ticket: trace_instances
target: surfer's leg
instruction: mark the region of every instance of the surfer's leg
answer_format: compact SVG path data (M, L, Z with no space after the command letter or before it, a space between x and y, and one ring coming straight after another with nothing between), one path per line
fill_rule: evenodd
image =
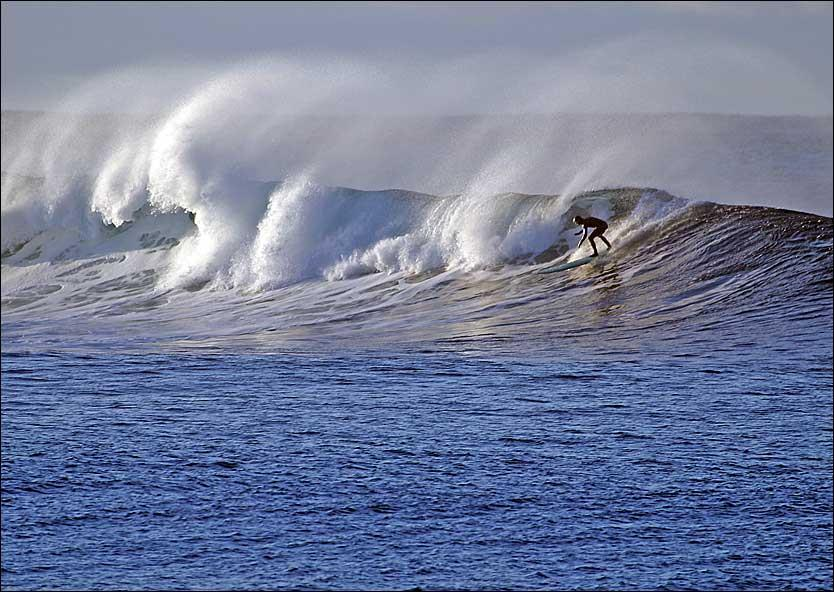
M600 238L605 244L610 251L611 246L609 242L602 234L609 228L606 224L604 227L596 228L589 238L592 240L595 238Z
M591 244L594 252L592 256L598 256L598 252L594 240L596 238L602 238L610 250L610 245L606 239L602 235L603 230L598 228L593 231L589 237L589 241Z

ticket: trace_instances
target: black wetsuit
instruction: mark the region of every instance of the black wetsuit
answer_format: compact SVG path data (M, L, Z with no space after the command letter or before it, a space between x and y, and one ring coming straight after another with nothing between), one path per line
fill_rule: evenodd
M584 217L582 220L582 225L586 234L588 228L594 228L593 232L588 237L590 243L594 252L594 256L598 254L594 239L599 237L604 242L609 249L612 247L603 234L608 228L608 224L604 221L593 217Z
M595 238L602 235L608 228L608 224L604 221L596 218L590 217L584 217L583 220L582 225L587 228L594 228L593 232L589 238Z

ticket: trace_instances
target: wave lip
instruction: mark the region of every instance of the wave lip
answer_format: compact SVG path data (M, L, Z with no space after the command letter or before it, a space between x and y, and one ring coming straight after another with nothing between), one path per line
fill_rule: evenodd
M162 264L153 263L169 289L210 282L220 287L256 290L274 288L312 279L340 280L376 273L417 275L436 269L476 270L520 261L543 261L566 253L571 237L571 217L579 212L616 220L611 230L615 237L683 205L684 201L654 190L626 189L587 193L570 200L556 196L516 194L436 196L401 190L369 191L318 185L301 176L268 183L228 179L203 190L201 201L192 210L173 204L146 204L118 225L99 220L97 228L90 230L91 219L75 225L66 220L4 250L4 263L15 264L32 261L44 263L130 251L142 253L163 243L171 246Z

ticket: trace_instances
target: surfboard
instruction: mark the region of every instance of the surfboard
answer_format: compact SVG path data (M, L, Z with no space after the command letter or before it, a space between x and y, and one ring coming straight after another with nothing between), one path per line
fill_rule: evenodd
M546 268L537 272L540 274L545 274L569 270L589 263L601 257L601 255L597 257L592 257L590 256L573 261Z

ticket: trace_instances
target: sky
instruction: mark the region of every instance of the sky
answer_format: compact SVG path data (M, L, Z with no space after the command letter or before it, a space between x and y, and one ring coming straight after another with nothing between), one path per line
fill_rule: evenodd
M642 73L641 79L650 83L643 95L624 102L621 110L775 114L832 115L832 2L721 2L559 2L490 2L484 3L386 2L215 3L3 2L2 7L2 109L48 109L88 80L133 68L155 68L159 74L158 95L181 79L213 67L268 56L380 59L389 63L442 63L475 55L486 56L474 67L484 76L499 80L523 61L598 72L599 76L590 80L597 96L604 83L619 69ZM688 101L647 99L670 93L649 92L652 84L666 78L668 88L687 84ZM475 99L463 107L479 110Z

